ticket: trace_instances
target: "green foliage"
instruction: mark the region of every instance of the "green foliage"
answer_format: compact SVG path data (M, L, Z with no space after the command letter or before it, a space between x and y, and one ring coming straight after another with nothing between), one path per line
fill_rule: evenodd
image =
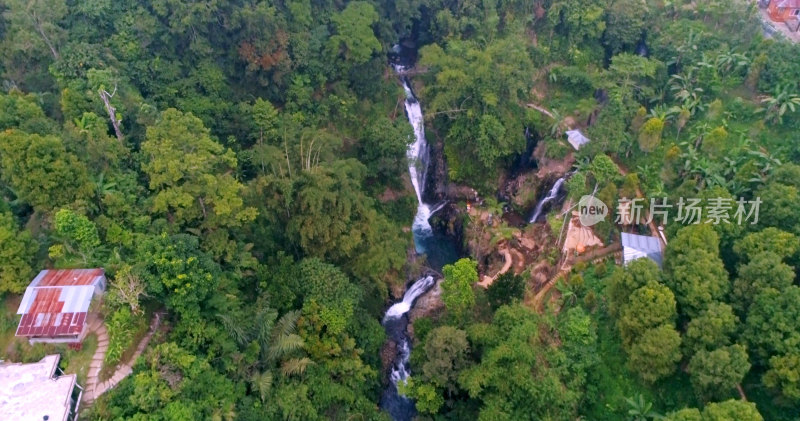
M673 325L676 317L676 308L675 299L671 291L663 285L651 282L632 292L628 299L627 305L623 308L618 321L621 336L625 344L630 347L648 330L664 324Z
M331 17L337 33L330 38L329 47L335 55L342 51L345 59L356 64L364 64L376 52L381 49L380 42L376 39L371 26L380 18L371 3L364 1L354 1L348 3L345 9Z
M304 290L304 308L310 312L310 306L319 305L317 309L322 325L326 327L330 334L335 335L342 333L352 320L355 308L360 298L360 292L338 268L314 258L300 261L299 269L301 280Z
M203 125L202 121L191 114L185 114L173 108L163 112L157 124L147 129L147 140L141 145L145 160L143 167L149 178L149 188L155 192L153 210L158 213L164 213L182 226L210 229L236 227L255 218L256 209L244 206L241 196L242 185L228 172L236 167L237 161L234 153L211 139L209 132Z
M769 361L769 370L764 374L763 381L766 386L778 392L782 398L794 403L800 402L800 355L793 353L785 355L771 357Z
M636 372L645 382L652 383L673 373L681 356L680 349L681 339L679 334L674 327L667 324L663 324L655 328L647 330L641 334L637 340L631 346L629 352L629 365L632 371Z
M712 303L701 313L690 321L687 326L684 338L684 344L689 351L686 353L690 354L699 351L709 351L719 347L726 346L730 344L732 338L736 332L739 320L734 314L730 305L723 303Z
M506 272L495 279L487 290L487 295L490 304L494 310L498 309L500 306L512 303L516 300L521 300L525 292L525 280L522 276L514 274L510 272Z
M104 359L104 364L113 367L119 363L123 353L131 346L136 331L140 326L141 319L136 319L132 314L130 308L126 307L122 307L112 313L106 322L108 334L108 347Z
M142 240L138 245L137 255L138 261L135 271L147 285L148 293L165 301L167 308L190 320L198 318L203 303L212 292L216 291L220 281L219 266L206 254L199 250L198 238L184 234L170 235L162 234ZM197 332L205 335L211 332Z
M483 190L486 184L493 185L498 165L515 153L523 151L525 139L519 128L519 121L524 114L521 102L526 97L531 85L529 74L532 70L530 56L526 53L524 37L521 32L515 31L504 37L497 37L484 45L467 41L449 40L444 47L439 44L427 45L421 49L419 66L431 69L424 87L419 96L425 101L427 115L435 117L435 123L445 138L445 152L448 162L450 178L456 181L467 181Z
M734 306L742 314L746 314L750 306L758 295L767 288L773 288L781 292L792 285L795 278L794 269L784 263L779 255L771 252L763 252L751 257L749 262L739 268L739 277L734 281L731 296Z
M432 319L427 317L421 317L414 320L413 325L414 336L420 343L424 343L426 339L428 334L434 329L434 325Z
M361 151L362 161L367 163L369 175L396 186L401 175L407 168L406 150L413 137L411 126L405 121L399 118L393 121L385 117L379 117L369 123L365 133L364 138L361 142Z
M645 25L649 10L640 3L634 0L613 1L605 15L606 27L603 36L603 42L613 55L625 49L632 49L640 38Z
M14 129L0 133L0 173L2 180L8 184L18 198L43 211L48 211L70 205L85 205L92 193L86 167L73 155L67 152L61 139L52 135L42 136L35 134L28 134Z
M745 261L763 252L768 252L786 258L795 256L800 247L800 238L793 234L774 227L767 227L762 230L748 234L734 243L733 249L741 260Z
M468 364L469 345L466 332L449 326L444 326L433 329L427 336L424 347L425 353L425 361L421 368L421 377L438 388L446 390L452 393L457 390L457 379L460 372L467 368Z
M624 268L615 267L606 282L606 293L609 303L609 311L612 315L616 315L623 310L631 294L636 290L646 285L660 282L661 278L661 273L657 265L651 259L636 259Z
M712 351L700 350L692 357L688 367L691 377L692 384L699 395L709 397L718 396L725 397L743 380L750 368L747 352L743 346L737 344L730 346L722 347Z
M28 133L34 133L42 135L51 134L55 132L54 122L47 117L41 107L38 98L33 94L25 94L19 90L13 89L8 94L0 93L0 109L5 110L0 116L0 130L15 129Z
M704 421L700 411L695 408L685 408L680 410L672 412L666 415L665 420L672 421Z
M800 344L800 326L796 322L800 316L800 287L793 285L781 291L768 287L756 297L748 312L743 337L748 342L749 348L755 355L754 362L765 365L771 356L778 355L784 355L794 351Z
M164 304L170 321L134 367L134 372L81 415L87 419L336 420L387 419L377 406L383 386L378 372L385 335L379 321L392 286L403 282L410 235L401 231L417 201L403 189L411 129L403 117L402 94L382 52L390 45L412 39L422 46L416 72L407 76L422 104L431 151L442 151L450 181L476 188L487 198L521 169L510 167L525 149L525 127L541 142L536 157L561 160L573 152L560 136L568 125L584 128L592 141L576 153L579 170L568 183L572 200L598 186L597 197L609 204L642 188L648 196L762 198L758 225L667 226L669 242L663 274L646 258L606 276L587 268L562 288L564 305L557 315L537 315L518 303L526 282L510 275L499 278L485 294L473 292L475 262L457 263L445 269L445 302L450 318L417 320L413 378L407 390L423 417L494 420L655 419L658 411L699 406L698 397L729 398L736 380L769 419L790 417L797 403L796 319L800 183L799 155L788 140L798 128L798 45L761 38L756 8L746 0L692 2L622 0L327 2L183 2L146 0L132 3L7 0L0 8L0 191L6 204L0 214L0 292L20 293L38 267L105 266L110 280L106 298L113 364L142 322L143 308ZM749 403L731 401L669 414L670 419L760 419ZM40 344L32 349L10 346L10 353L27 362L51 351ZM650 58L631 54L646 27ZM601 239L616 241L610 222L593 227ZM755 372L742 378L748 364L739 340L748 345ZM675 372L681 349L686 376ZM621 186L618 164L630 170ZM550 219L554 231L565 221Z
M568 196L570 200L576 201L580 199L580 197L590 192L586 185L587 180L585 175L581 172L573 174L567 182L567 186Z
M601 186L601 188L605 187L607 184L612 183L619 177L619 169L610 157L604 154L600 154L594 157L588 169L593 176L596 183Z
M453 264L444 266L442 270L444 276L444 280L441 284L442 292L442 299L448 311L458 320L463 320L475 304L475 294L472 288L474 283L478 281L477 264L474 260L464 258L459 260Z
M481 407L478 419L543 419L565 420L574 419L585 383L586 367L576 367L575 372L567 369L569 360L561 349L553 345L544 328L549 322L544 318L519 305L500 307L490 328L481 334L476 331L474 340L482 344L481 362L463 372L459 377L459 384L472 398L481 400Z
M62 247L66 248L70 254L77 254L81 256L83 264L88 264L93 256L101 245L101 243L96 225L84 215L80 215L68 209L61 209L55 215L54 227L56 235L63 240ZM53 249L51 246L51 257L57 257L53 255ZM59 250L57 245L55 250Z
M660 144L662 132L664 127L664 121L659 118L649 118L643 125L639 133L639 137L638 137L640 149L645 152L651 152Z
M723 402L716 403L712 403L706 406L703 411L703 419L709 421L741 420L742 421L763 421L763 417L759 413L754 403L738 400L731 399Z
M38 244L32 237L29 231L20 229L13 215L8 212L1 212L0 217L0 297L5 293L21 294L29 282L33 273L33 258L38 250Z
M679 307L679 313L692 317L696 316L711 303L722 300L726 295L730 287L728 275L718 254L718 237L708 225L693 225L681 229L675 239L671 240L667 247L666 269L668 273L666 283L675 294Z
M445 401L434 385L416 381L412 376L403 383L398 383L398 391L403 395L415 400L415 406L418 411L425 414L436 414L440 409L444 405Z

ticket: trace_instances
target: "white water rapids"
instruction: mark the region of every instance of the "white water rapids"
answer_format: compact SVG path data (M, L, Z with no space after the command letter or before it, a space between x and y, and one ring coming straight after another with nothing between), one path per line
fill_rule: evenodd
M384 320L401 317L410 310L414 302L419 296L428 291L434 283L434 278L431 276L427 276L418 280L408 288L403 297L402 301L396 303L388 309L385 315Z
M432 276L424 276L408 287L401 301L392 305L386 312L382 323L389 337L395 342L397 349L389 377L391 384L384 392L381 401L381 405L395 421L411 420L416 414L414 403L411 399L399 394L397 387L398 382L404 382L410 375L409 361L411 349L407 328L409 322L406 316L413 306L416 299L432 288L436 281ZM444 203L432 206L424 202L424 194L429 163L429 149L425 136L423 115L420 104L414 94L406 77L402 75L405 68L395 65L395 69L400 75L406 95L405 108L408 119L414 130L414 142L407 147L407 154L409 175L418 200L418 208L412 224L416 253L426 255L425 240L430 240L434 235L429 219L434 213L443 207Z
M410 178L418 200L418 208L412 226L412 230L415 235L415 246L418 253L423 255L426 251L418 239L432 235L432 229L429 222L430 217L443 206L443 203L433 208L424 202L423 195L426 184L429 161L429 150L425 135L424 120L420 104L410 87L407 79L403 76L402 81L406 95L405 106L408 119L414 130L414 141L407 149L408 166Z
M557 180L548 193L537 205L531 218L530 219L529 223L535 223L540 216L543 210L544 205L556 199L566 178L562 177Z

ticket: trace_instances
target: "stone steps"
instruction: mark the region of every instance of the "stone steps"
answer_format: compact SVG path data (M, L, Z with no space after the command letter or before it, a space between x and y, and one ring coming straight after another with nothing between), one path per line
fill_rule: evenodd
M83 400L86 404L90 404L109 389L114 387L126 377L132 374L133 370L131 366L146 348L153 335L158 329L160 325L161 314L156 314L148 332L141 340L132 356L128 362L117 367L110 379L100 382L98 376L102 368L109 341L106 327L100 319L95 317L89 322L90 331L96 333L98 340L98 345L92 360L87 377L87 382L83 396Z

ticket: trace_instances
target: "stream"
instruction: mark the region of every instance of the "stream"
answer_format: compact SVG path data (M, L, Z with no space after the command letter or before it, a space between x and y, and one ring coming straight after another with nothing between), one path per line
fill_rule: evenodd
M445 202L431 204L425 202L425 192L426 180L430 163L430 152L425 135L424 122L421 106L411 87L409 79L403 74L411 65L395 63L393 65L399 76L406 94L405 107L407 117L414 130L414 142L409 145L407 152L409 175L418 200L418 208L412 224L412 231L416 254L425 256L429 267L440 271L442 266L453 262L457 257L453 241L445 235L435 232L429 221L431 217L445 206ZM429 291L437 283L433 275L424 275L408 286L402 300L393 304L386 312L382 323L389 339L395 343L397 349L389 375L389 383L382 393L380 406L394 421L410 421L416 414L415 404L411 399L398 393L397 382L404 382L412 372L409 362L411 350L411 339L408 333L409 313L418 297Z

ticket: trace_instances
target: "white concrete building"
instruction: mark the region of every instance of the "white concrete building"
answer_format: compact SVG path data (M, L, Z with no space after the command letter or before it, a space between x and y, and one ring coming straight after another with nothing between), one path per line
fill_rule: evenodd
M38 362L28 364L0 362L0 420L31 421L46 420L51 421L76 421L80 401L83 389L77 384L77 379L75 374L64 375L58 367L60 355L56 354L46 356Z

